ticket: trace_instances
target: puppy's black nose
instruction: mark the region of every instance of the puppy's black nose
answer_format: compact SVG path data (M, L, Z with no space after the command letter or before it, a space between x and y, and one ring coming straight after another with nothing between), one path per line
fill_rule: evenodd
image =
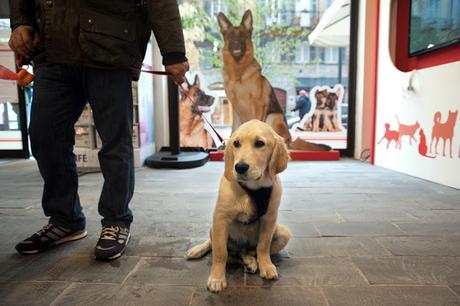
M238 174L245 174L248 170L250 166L246 163L242 162L240 162L235 165L235 169Z

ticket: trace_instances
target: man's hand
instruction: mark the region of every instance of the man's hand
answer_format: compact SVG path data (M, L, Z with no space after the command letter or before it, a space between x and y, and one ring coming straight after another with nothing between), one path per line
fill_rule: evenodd
M23 56L28 58L34 53L35 49L39 46L40 38L39 34L33 27L24 25L16 28L12 33L9 41L9 45L11 49L19 55Z
M165 70L170 73L172 77L175 81L179 85L185 82L185 74L189 69L189 65L188 61L184 61L186 62L183 62L171 65L167 65L165 66Z

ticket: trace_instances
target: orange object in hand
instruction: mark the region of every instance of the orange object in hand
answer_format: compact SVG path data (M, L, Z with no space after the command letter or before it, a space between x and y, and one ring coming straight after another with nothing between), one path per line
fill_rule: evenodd
M33 75L28 72L28 71L22 68L22 66L26 64L28 68L28 66L29 60L22 56L18 56L16 61L16 65L19 70L17 73L17 84L21 86L26 86L32 82L34 77Z
M14 72L4 66L0 65L0 79L7 80L16 80L17 84L21 86L26 86L32 82L34 77L32 74L31 74L26 70L22 68L22 63L24 59L25 58L19 57L16 61L16 65L19 70L17 73Z
M5 67L1 65L0 66L0 80L16 80L17 84L21 86L25 86L29 84L33 81L33 75L31 74L26 70L21 68L21 69L16 73Z
M1 65L0 66L0 80L16 80L17 84L21 86L26 86L32 82L34 77L32 74L31 74L26 70L21 68L17 73L16 73L5 67Z
M34 77L34 76L24 69L20 69L18 73L17 74L18 78L16 81L18 85L22 86L26 86L32 82Z

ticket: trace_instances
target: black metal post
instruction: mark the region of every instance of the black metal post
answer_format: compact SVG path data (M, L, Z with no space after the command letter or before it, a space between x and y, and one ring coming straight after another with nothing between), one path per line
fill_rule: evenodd
M179 98L178 87L172 78L168 78L168 104L169 114L170 144L171 154L176 155L180 154L180 146L179 123Z
M338 49L338 83L341 84L342 82L342 71L343 53L343 49L344 48L340 47Z
M359 0L351 0L350 17L350 54L349 58L348 83L348 113L347 136L347 149L343 152L345 156L353 157L354 153L355 130L356 98L356 89L357 61L358 36L359 6Z
M145 162L146 166L154 168L173 168L180 169L198 167L204 165L209 159L209 155L203 148L199 149L193 148L184 148L181 151L180 144L180 136L179 123L180 119L179 106L179 89L176 83L170 78L168 78L168 87L169 131L170 144L169 147L162 147L160 151L147 158Z

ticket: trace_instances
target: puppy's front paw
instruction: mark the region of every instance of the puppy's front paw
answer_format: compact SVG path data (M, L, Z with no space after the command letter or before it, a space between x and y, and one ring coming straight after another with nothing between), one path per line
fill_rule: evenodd
M259 263L260 277L261 277L265 279L277 279L278 277L277 268L271 262L270 264L260 265Z
M210 275L208 279L207 286L208 290L212 292L217 293L221 291L226 288L227 288L227 282L225 277L219 278L220 277L215 277L211 275Z

